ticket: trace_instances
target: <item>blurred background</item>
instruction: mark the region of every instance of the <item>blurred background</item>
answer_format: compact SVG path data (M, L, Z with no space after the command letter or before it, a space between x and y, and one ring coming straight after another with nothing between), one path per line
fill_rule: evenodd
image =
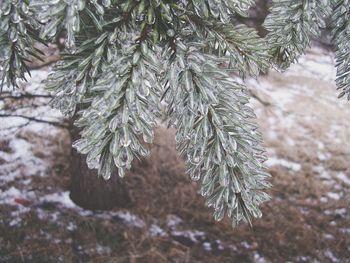
M43 89L43 81L47 78L52 64L59 59L59 44L41 48L47 56L44 62L34 61L31 65L31 75L19 90L3 92L0 97L0 262L259 262L350 262L350 168L348 164L350 160L350 103L337 98L333 55L326 30L321 40L316 42L299 61L284 73L273 71L257 79L248 79L247 84L252 97L251 103L255 109L269 156L268 165L273 187L269 192L273 199L263 205L263 218L253 221L253 227L242 226L232 229L229 221L215 222L212 216L212 211L204 206L204 200L198 193L198 186L185 175L184 163L175 150L174 131L158 126L150 157L134 163L132 170L122 180L115 176L107 182L97 178L96 171L87 170L84 157L77 154L71 149L71 144L77 135L70 122L47 105L51 98ZM251 19L243 21L253 26L259 25L266 15L269 0L261 2L251 13Z

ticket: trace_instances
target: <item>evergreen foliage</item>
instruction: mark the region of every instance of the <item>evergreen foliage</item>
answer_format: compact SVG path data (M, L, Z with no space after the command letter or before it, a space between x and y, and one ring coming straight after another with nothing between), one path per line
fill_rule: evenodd
M288 0L274 0L271 10L264 23L265 28L269 31L267 39L271 48L271 55L274 63L282 69L289 68L290 64L296 61L299 55L303 53L310 44L310 37L318 38L320 35L320 29L326 27L325 19L331 14L331 6L329 0L296 0L292 1Z
M332 23L333 28L332 33L333 37L333 41L335 45L336 56L337 78L336 82L337 82L338 89L342 90L338 97L341 97L347 95L348 100L350 100L350 2L347 0L335 0L333 6L334 12L333 10Z
M40 54L43 55L40 50L34 47L35 41L44 43L44 41L38 37L38 33L39 23L29 6L29 1L9 1L0 1L1 6L0 11L0 91L5 83L9 87L18 87L18 79L26 80L25 74L30 72L25 62L29 62L31 57L34 57L40 59Z
M55 96L51 104L67 115L77 117L75 125L81 128L81 138L73 144L80 153L87 154L88 167L97 169L103 178L108 179L115 170L122 178L134 159L149 154L145 143L153 142L153 130L163 113L167 117L168 125L176 128L177 148L186 160L187 172L193 180L200 180L202 195L206 197L207 205L214 208L214 219L221 220L226 213L235 227L241 221L251 223L252 218L261 216L259 205L270 198L264 191L270 186L264 162L266 158L253 110L248 106L249 98L243 79L249 76L256 77L273 66L285 69L298 58L310 44L311 37L318 37L327 17L331 15L338 70L337 85L350 99L349 14L349 0L322 1L310 0L275 0L264 24L269 32L266 37L260 37L254 29L238 23L237 16L247 16L249 7L254 4L254 0L50 0L0 0L1 8L0 48L1 78L7 86L17 86L17 79L25 79L25 72L29 72L26 64L33 56L38 58L40 51L34 46L35 42L50 42L62 33L66 34L66 48L62 55L62 60L55 65L46 83L46 88Z

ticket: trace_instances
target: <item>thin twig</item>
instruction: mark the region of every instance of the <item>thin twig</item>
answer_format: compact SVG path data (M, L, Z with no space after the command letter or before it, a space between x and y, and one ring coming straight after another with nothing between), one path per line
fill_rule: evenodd
M48 94L35 94L27 93L23 93L17 96L15 95L0 95L0 100L6 99L10 99L17 100L28 98L30 99L41 98L52 98L52 96Z
M29 69L32 70L37 70L47 66L49 66L59 61L60 60L62 59L59 57L55 58L57 57L53 58L53 59L38 65L33 65L29 66Z
M257 100L258 101L264 106L269 107L267 106L272 106L272 103L267 101L266 101L260 97L257 93L252 90L248 90L250 97L251 97Z
M2 128L0 128L0 131L7 131L18 130L29 125L30 124L30 120L27 120L25 123L18 125L10 127Z
M61 122L50 121L46 120L39 119L32 117L16 114L0 114L0 117L17 117L26 119L32 121L40 123L43 123L59 127L67 129L69 128L69 125L62 124Z

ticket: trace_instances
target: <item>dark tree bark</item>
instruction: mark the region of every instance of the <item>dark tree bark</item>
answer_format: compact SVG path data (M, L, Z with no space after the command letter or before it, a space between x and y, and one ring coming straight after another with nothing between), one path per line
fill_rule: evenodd
M77 153L75 149L72 149L71 160L70 158L71 172L71 176L70 197L76 204L83 208L93 210L108 210L117 207L121 208L130 207L132 203L124 181L119 177L117 173L111 176L110 180L106 181L102 177L98 177L96 168L93 170L89 169L86 163L86 156ZM70 129L73 141L79 137L78 130L74 128Z

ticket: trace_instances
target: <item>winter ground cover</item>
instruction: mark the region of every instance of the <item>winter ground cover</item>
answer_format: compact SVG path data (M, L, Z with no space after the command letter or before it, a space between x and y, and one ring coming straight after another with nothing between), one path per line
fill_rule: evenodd
M350 135L350 102L337 99L334 80L335 76L333 56L325 50L314 48L295 65L284 74L272 71L256 80L247 80L253 97L252 104L255 108L270 158L267 162L274 186L270 192L272 200L264 205L262 218L253 222L253 228L242 226L232 230L229 221L217 223L212 219L211 210L204 207L204 200L196 193L197 187L184 174L184 166L174 149L173 131L158 130L156 143L149 158L135 164L133 169L125 179L129 187L134 205L127 209L115 209L111 211L89 211L76 206L69 197L69 160L71 143L68 131L64 128L19 117L0 118L0 262L261 262L350 262L350 166L350 144L347 139ZM11 112L17 115L33 116L42 121L63 123L60 114L46 106L47 98L43 97L35 100L0 100L0 114ZM44 94L41 82L48 75L49 67L33 71L29 83L23 86L23 91Z

